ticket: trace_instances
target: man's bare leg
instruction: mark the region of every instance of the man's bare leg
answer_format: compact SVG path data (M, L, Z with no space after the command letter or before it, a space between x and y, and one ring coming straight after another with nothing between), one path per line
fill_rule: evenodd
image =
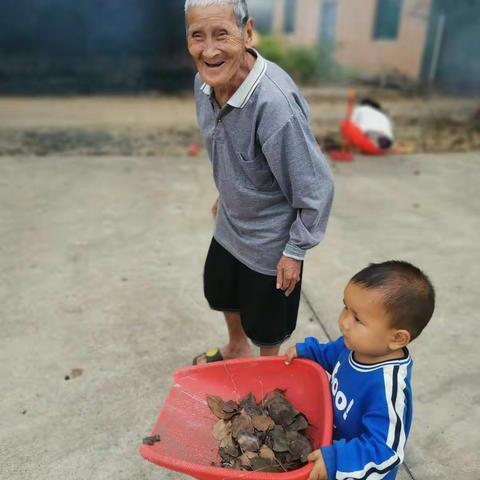
M241 320L240 313L236 312L224 312L225 319L227 326L229 339L228 344L219 349L225 359L239 358L251 356L251 348L247 337L241 324ZM197 364L202 364L206 363L206 359L203 355L197 362Z
M225 317L229 334L229 342L225 347L221 349L222 354L226 359L231 358L247 357L251 356L251 351L248 339L241 324L240 313L230 313L224 312ZM275 356L279 354L280 349L280 345L270 347L264 346L260 347L260 356Z
M251 357L251 349L248 338L242 326L240 314L236 312L224 312L229 338L229 343L220 349L224 359ZM265 346L260 347L260 356L278 356L280 349L280 345L276 346L270 347ZM207 363L205 357L198 359L197 364Z
M224 312L229 338L228 344L221 349L222 354L226 360L227 359L245 357L251 356L251 350L248 338L246 335L241 323L240 313L236 312Z
M260 347L260 356L277 356L279 353L280 349L280 345L272 347Z

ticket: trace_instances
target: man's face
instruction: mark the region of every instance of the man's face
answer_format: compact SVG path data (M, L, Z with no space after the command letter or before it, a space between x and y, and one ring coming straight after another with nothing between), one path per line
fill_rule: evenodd
M244 31L236 23L233 7L229 5L213 5L200 7L192 7L187 11L188 37L188 50L193 59L203 81L212 87L228 87L233 84L245 57L245 49L251 47L253 26L250 19L247 24Z

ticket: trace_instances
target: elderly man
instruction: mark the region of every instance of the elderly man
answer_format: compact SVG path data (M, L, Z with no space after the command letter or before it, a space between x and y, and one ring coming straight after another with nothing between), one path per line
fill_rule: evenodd
M253 23L249 16L245 0L187 0L185 4L188 48L198 71L195 81L195 95L198 121L213 168L214 178L219 194L212 210L217 223L206 261L204 272L204 292L210 307L224 313L229 335L228 344L220 349L212 349L194 358L194 364L247 356L251 355L249 339L260 348L260 355L277 355L281 345L295 330L299 303L303 262L306 251L320 242L325 232L333 195L333 182L328 166L320 151L308 124L308 106L292 80L282 69L261 57L252 47Z

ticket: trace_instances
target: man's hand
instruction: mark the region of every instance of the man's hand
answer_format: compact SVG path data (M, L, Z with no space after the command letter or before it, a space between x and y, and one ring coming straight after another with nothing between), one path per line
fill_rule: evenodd
M292 362L293 359L298 357L297 349L294 345L287 350L286 355L285 364L288 365Z
M303 261L284 256L283 255L277 265L277 289L282 289L285 293L286 296L289 296L294 289L300 278L301 266L302 262Z
M315 450L314 452L310 453L308 457L307 456L308 461L314 463L312 470L307 480L328 480L328 475L324 460L322 455L321 450Z
M218 206L219 198L218 196L214 203L211 209L211 212L214 220L216 220L218 210Z

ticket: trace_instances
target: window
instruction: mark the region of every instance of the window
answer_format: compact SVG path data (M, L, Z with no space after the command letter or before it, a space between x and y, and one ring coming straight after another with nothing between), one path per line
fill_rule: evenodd
M377 0L376 15L373 35L374 39L382 39L389 40L396 39L398 35L401 17L401 12L403 4L403 0Z
M293 33L294 29L296 13L296 0L285 0L284 13L284 33Z
M323 0L321 12L320 42L333 43L335 39L336 28L337 6L337 0Z

